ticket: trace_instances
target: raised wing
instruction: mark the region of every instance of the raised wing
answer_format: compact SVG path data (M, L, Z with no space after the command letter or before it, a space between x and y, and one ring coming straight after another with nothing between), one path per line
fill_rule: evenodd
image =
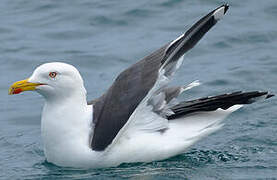
M179 64L177 63L179 58L196 44L203 36L226 12L228 8L228 5L222 5L205 16L195 24L184 34L172 42L165 45L150 55L144 58L124 71L118 76L113 84L104 95L92 102L94 108L93 111L93 115L94 129L91 142L92 149L96 151L102 151L111 144L119 132L128 121L131 115L153 87L157 83L159 72L163 71L166 76L170 76L178 68Z

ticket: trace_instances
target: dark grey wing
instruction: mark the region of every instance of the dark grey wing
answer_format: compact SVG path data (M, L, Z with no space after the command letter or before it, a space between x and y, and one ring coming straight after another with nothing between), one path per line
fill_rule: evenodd
M110 145L121 129L125 125L129 118L140 103L146 96L155 84L157 80L160 68L164 69L166 74L172 74L172 69L174 69L177 61L181 56L195 45L201 38L225 13L228 8L228 5L222 5L204 17L194 25L184 34L174 41L165 45L150 55L141 60L124 71L118 76L112 86L108 89L106 93L99 98L92 102L94 107L93 114L94 130L92 135L91 146L93 150L100 151L104 150L109 145Z
M234 105L250 104L257 101L258 100L263 99L267 99L273 96L275 96L274 95L267 92L251 91L253 92L243 92L239 91L237 92L231 93L215 96L203 98L190 101L186 101L174 106L170 108L170 109L175 113L168 116L167 119L172 120L170 119L175 119L189 114L194 113L206 111L214 111L220 108L225 110L229 108Z

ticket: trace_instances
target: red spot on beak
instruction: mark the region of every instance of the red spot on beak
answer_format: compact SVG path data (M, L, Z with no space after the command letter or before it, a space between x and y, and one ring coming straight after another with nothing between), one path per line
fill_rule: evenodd
M14 90L13 93L14 94L18 94L22 92L22 89L20 88L18 88Z

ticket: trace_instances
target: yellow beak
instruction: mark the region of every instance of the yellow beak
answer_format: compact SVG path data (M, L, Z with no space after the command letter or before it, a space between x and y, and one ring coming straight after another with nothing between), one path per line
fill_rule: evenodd
M24 91L31 91L35 90L37 86L42 85L41 83L31 83L27 81L30 79L26 79L24 80L18 81L11 85L9 89L9 95L18 94Z

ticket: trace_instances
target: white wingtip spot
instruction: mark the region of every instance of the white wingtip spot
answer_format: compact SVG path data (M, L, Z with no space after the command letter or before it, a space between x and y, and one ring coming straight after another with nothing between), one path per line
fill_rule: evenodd
M234 105L232 106L225 111L228 111L233 112L241 108L242 107L244 106L242 105Z
M215 20L219 20L224 16L225 10L225 8L227 7L223 6L217 10L213 13Z

